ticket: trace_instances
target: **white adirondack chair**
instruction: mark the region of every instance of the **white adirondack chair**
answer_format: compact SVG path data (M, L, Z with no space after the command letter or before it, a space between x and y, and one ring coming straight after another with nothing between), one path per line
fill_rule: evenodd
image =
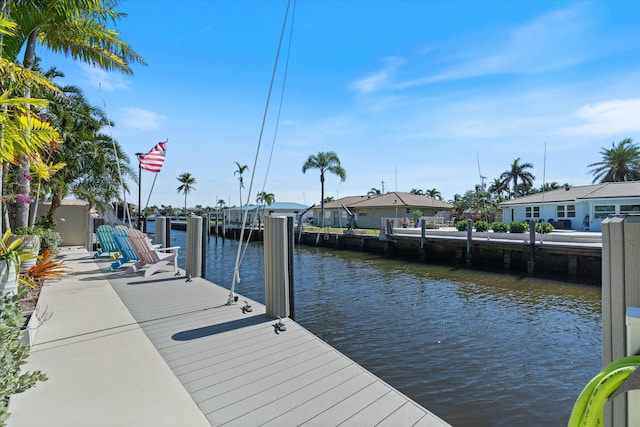
M130 229L128 239L137 255L139 260L128 268L126 274L132 274L144 266L149 266L145 270L144 277L148 277L160 269L166 266L172 266L174 272L177 272L177 259L179 246L164 248L158 248L153 246L145 234L138 230Z

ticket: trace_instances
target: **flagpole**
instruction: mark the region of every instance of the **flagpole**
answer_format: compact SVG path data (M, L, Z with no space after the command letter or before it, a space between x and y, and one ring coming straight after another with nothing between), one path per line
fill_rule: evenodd
M135 154L137 157L139 162L139 166L138 187L139 187L138 194L138 205L137 224L137 229L141 231L141 173L142 169L141 165L140 156L144 154L142 153L137 153Z

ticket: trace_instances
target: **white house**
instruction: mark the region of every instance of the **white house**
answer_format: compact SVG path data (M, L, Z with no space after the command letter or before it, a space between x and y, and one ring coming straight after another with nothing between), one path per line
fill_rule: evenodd
M601 222L610 215L640 213L640 180L631 182L611 182L584 186L568 187L506 201L500 204L505 222L536 220L552 222L557 229L583 230L588 231L601 231Z

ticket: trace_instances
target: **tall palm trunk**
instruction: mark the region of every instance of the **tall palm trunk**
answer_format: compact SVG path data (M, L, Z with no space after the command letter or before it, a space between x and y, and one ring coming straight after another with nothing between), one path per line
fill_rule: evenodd
M324 173L321 173L320 177L321 183L321 219L320 224L323 229L324 227L324 220L325 222L324 213L324 198L325 200L324 193L324 184L325 180L324 177Z
M23 195L25 199L19 198L16 201L16 212L14 228L29 225L29 213L30 203L25 200L30 200L31 187L29 178L30 164L30 159L26 156L22 156L19 163L19 172L16 178L16 195ZM29 36L27 42L22 66L26 69L31 70L33 66L35 57L35 47L37 39L37 32L33 31ZM29 100L31 93L30 87L25 90L25 98ZM29 138L30 129L29 114L27 117L28 123L27 138ZM26 106L27 112L30 108L28 103Z

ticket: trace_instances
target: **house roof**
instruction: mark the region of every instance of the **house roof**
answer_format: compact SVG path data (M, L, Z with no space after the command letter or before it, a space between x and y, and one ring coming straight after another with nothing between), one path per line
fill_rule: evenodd
M631 182L611 182L592 185L571 187L554 190L543 193L538 193L528 196L506 201L500 203L500 206L509 206L525 204L542 203L567 202L592 199L621 198L640 198L640 181L633 181Z
M390 192L385 194L377 195L350 196L329 202L325 203L325 209L340 208L342 204L349 208L378 208L401 207L431 208L442 209L453 209L453 205L447 202L424 196L401 192Z

